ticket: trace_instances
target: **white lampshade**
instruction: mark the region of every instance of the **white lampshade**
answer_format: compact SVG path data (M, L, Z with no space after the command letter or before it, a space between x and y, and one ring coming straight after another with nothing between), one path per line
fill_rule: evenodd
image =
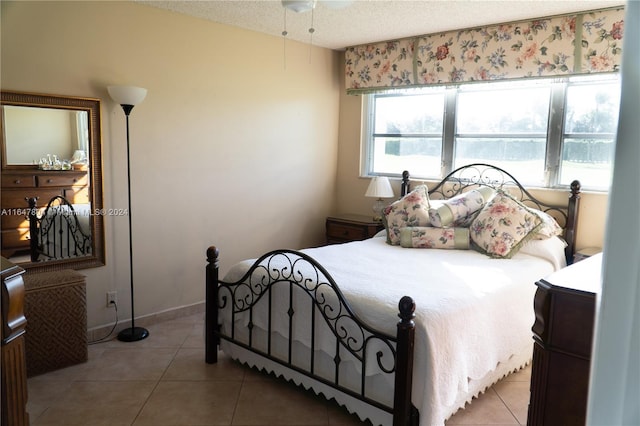
M389 180L387 176L375 176L371 181L369 185L365 194L366 197L383 198L390 198L394 196L394 193Z
M134 106L138 104L143 101L147 93L147 89L133 86L108 86L107 89L109 94L114 101L121 105L129 105Z

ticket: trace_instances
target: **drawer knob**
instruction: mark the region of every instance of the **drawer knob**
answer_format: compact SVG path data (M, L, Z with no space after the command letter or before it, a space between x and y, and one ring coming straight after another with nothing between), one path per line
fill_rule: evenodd
M53 179L47 179L47 183L52 183L53 181Z
M15 184L19 184L22 182L20 181L22 180L18 179L14 181Z

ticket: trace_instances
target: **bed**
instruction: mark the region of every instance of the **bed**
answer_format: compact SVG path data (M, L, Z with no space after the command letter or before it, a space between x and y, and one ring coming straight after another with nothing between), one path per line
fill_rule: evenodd
M214 245L207 250L206 283L205 362L216 363L219 349L238 361L293 382L337 402L364 421L386 425L443 425L445 420L502 377L529 364L532 354L533 301L536 281L571 262L574 253L580 184L574 180L565 206L551 206L537 200L508 172L487 164L473 164L456 169L429 190L421 184L412 189L408 172L403 173L402 198L385 208L385 231L367 240L298 251L281 249L235 265L220 280L218 267L219 251ZM505 238L498 231L508 225L527 235L511 243L508 254L504 250ZM509 216L499 216L511 205Z
M37 198L30 198L29 200L30 252L31 261L64 259L91 255L90 212L90 204L72 204L65 198L61 196L54 196L41 210L37 206Z

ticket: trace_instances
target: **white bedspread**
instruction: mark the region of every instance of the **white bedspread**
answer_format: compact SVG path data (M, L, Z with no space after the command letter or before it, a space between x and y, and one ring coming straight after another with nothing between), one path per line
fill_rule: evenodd
M402 296L410 295L416 302L416 335L412 400L420 412L420 425L440 425L473 395L469 396L471 382L483 379L500 364L514 358L529 360L532 347L533 301L535 290L535 282L562 266L562 243L555 244L552 251L536 249L527 251L544 255L539 257L521 252L509 260L493 259L472 250L406 249L386 244L384 238L373 238L363 241L303 250L326 268L338 285L357 314L369 324L392 335L396 333L398 302ZM232 267L224 281L236 281L252 262L246 261Z

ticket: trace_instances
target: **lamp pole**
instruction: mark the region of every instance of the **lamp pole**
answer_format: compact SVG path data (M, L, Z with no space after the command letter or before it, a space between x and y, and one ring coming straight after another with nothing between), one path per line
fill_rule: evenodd
M134 283L133 260L132 229L131 185L130 160L130 142L129 119L130 114L135 105L143 100L147 93L146 89L130 86L109 86L108 90L111 97L120 104L125 114L126 122L127 171L128 205L129 245L130 281L131 317L131 327L123 329L118 335L118 340L126 342L132 342L142 340L149 336L149 332L144 328L135 326L134 299Z
M126 117L126 131L127 153L127 176L128 198L128 205L129 209L128 214L129 238L130 281L131 315L131 327L122 330L118 335L118 340L128 342L138 341L147 338L150 333L145 328L139 327L135 327L134 300L134 284L133 261L132 228L131 186L130 165L130 143L129 116L134 106L135 105L121 104Z

